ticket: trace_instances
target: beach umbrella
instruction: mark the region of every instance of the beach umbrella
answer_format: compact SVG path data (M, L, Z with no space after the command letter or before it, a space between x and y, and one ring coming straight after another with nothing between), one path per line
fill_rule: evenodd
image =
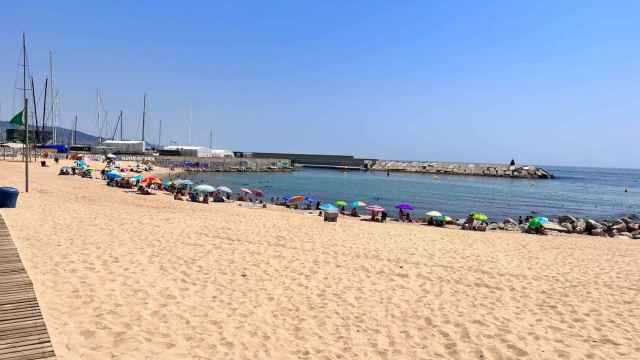
M173 182L177 186L182 186L189 187L193 186L193 182L190 180L179 179Z
M305 196L301 195L291 196L287 201L287 203L292 204L298 203L305 200Z
M353 201L350 205L352 206L350 207L357 208L365 207L368 205L365 202L361 201Z
M116 157L117 156L111 153L110 153L106 155L106 158L111 159L115 159Z
M117 172L109 172L105 175L108 180L112 180L119 179L124 177L123 175Z
M441 216L443 215L435 217L437 219L435 220L441 221L446 223L447 222L453 221L452 220L452 218L448 216Z
M196 186L192 189L196 192L203 193L211 193L217 190L213 187L213 186L205 184L201 184Z
M243 188L239 190L244 193L250 194L254 193L249 189L245 188Z
M164 187L168 187L171 186L172 182L168 180L164 180L162 183L162 184Z
M150 175L145 177L140 181L142 185L143 184L150 184L152 183L161 184L161 182L157 177L153 176Z
M254 195L258 197L262 197L264 194L262 190L258 189L250 189L251 193Z
M401 203L396 205L395 206L396 209L407 210L414 210L413 206L411 204L405 203Z
M326 204L322 204L319 208L324 211L329 212L337 212L338 210L338 209L335 205L327 203Z
M381 212L386 210L382 207L378 205L371 205L366 208L366 210L368 210L372 212Z
M425 214L426 216L431 217L439 217L443 215L440 212L433 210L434 211L430 211Z
M471 213L471 215L474 220L482 221L486 221L489 219L488 216L482 213L478 212L475 212Z
M335 202L335 205L340 206L344 206L346 207L348 205L346 201L342 200L339 200Z
M544 217L534 217L528 224L528 226L533 229L537 229L543 226L549 222L548 218Z
M218 191L228 193L232 193L232 191L229 187L223 186L219 186L219 187L215 189Z

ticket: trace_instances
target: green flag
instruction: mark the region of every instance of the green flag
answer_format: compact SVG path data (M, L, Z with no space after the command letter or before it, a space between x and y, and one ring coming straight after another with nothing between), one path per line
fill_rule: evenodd
M15 115L10 121L10 123L16 126L23 126L24 122L23 121L23 111L21 111Z

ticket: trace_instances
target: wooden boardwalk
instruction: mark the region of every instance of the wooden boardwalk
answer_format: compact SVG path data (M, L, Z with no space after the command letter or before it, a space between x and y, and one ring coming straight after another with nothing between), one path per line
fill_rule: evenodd
M55 359L55 354L36 297L32 283L20 259L19 255L10 235L4 220L0 214L0 360L22 360Z

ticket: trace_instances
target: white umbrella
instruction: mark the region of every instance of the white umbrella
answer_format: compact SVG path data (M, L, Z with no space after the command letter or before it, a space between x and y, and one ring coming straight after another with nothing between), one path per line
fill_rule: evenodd
M431 217L438 217L443 215L440 212L436 211L430 211L426 213L426 216Z
M232 193L233 191L228 187L224 186L220 186L215 189L218 191L228 193Z

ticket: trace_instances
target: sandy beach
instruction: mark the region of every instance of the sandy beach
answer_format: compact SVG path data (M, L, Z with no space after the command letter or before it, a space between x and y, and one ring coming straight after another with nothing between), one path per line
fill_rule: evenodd
M396 223L380 224L341 218L338 223L324 223L321 218L278 208L251 209L232 204L199 204L177 201L162 193L145 197L122 189L107 187L103 181L56 175L59 167L32 167L30 193L20 195L18 209L1 209L35 287L58 359L524 359L640 359L640 240L578 236L539 236L505 232L480 233ZM0 162L0 185L23 188L23 163Z

